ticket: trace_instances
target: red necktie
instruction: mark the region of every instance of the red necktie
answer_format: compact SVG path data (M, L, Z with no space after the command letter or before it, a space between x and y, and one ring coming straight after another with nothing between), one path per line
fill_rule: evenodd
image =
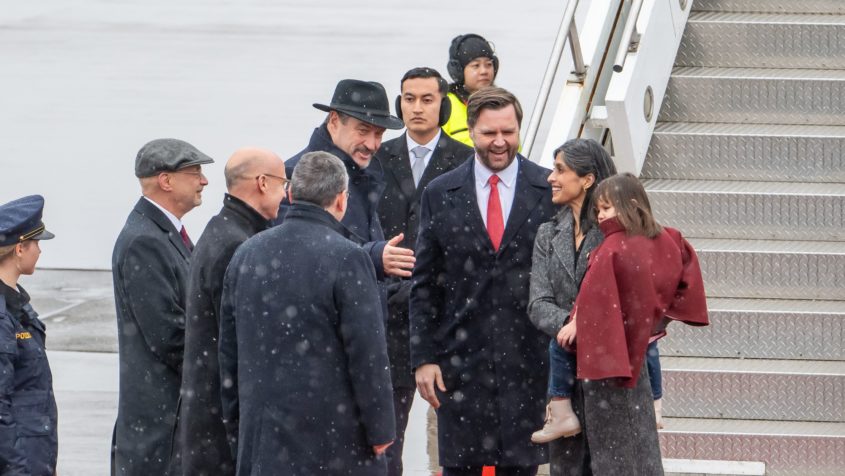
M499 250L504 230L504 226L502 210L497 185L500 178L496 175L492 175L487 182L490 184L490 192L487 209L487 230L495 251Z
M183 242L188 250L192 250L193 248L191 241L184 226L182 226L180 232L181 237Z

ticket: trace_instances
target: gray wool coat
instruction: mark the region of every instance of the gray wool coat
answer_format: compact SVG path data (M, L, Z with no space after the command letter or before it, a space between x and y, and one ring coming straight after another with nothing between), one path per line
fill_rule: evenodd
M588 231L582 243L582 247L577 262L575 261L574 238L574 220L568 207L561 210L554 219L540 226L534 245L528 311L530 320L541 331L554 338L563 326L572 308L587 267L588 254L603 241L603 235L597 226Z
M581 423L582 433L571 437L558 439L549 444L552 476L583 476L624 474L635 476L658 476L663 474L655 424L651 393L644 365L637 387L633 389L620 388L610 379L583 382L577 380L572 399L573 408ZM574 220L568 208L563 208L553 220L540 226L534 245L528 312L530 320L540 330L554 338L568 317L586 272L590 252L603 242L604 237L598 226L592 228L585 237L576 263L574 247Z

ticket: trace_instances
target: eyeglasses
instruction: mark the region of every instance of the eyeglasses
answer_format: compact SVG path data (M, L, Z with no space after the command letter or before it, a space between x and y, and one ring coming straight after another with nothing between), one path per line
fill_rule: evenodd
M288 191L289 190L290 182L287 178L282 177L271 174L264 173L255 177L255 179L259 179L263 176L274 178L279 180L282 182L284 191Z
M173 173L184 174L191 175L195 176L199 178L203 178L206 176L200 171L195 172L193 171L177 170L172 172Z

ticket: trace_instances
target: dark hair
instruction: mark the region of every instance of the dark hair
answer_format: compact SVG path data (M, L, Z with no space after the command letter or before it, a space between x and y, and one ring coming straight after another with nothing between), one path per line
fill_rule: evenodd
M653 216L649 200L646 191L637 177L629 173L625 173L608 178L596 188L596 203L603 202L610 204L615 208L617 220L625 229L629 235L642 235L653 238L662 232L662 228L656 221ZM597 213L594 206L593 213Z
M615 165L607 152L599 143L592 139L575 138L567 141L553 152L553 159L561 153L563 162L580 177L585 177L592 174L595 182L586 190L586 195L580 211L579 222L580 230L585 235L596 223L595 217L592 211L594 207L594 197L596 186L617 173Z
M486 87L477 91L470 96L467 106L467 124L470 129L474 127L481 112L486 109L497 110L503 109L510 105L513 105L518 123L521 127L521 123L523 116L523 112L520 104L517 98L511 92L499 87Z
M322 151L304 153L294 168L291 180L291 191L294 203L302 201L326 207L330 205L340 192L347 190L348 184L348 174L342 161L333 154Z
M438 89L442 96L446 96L448 92L448 85L446 81L437 70L427 67L416 67L406 72L400 82L400 92L405 80L421 78L436 78L438 85Z

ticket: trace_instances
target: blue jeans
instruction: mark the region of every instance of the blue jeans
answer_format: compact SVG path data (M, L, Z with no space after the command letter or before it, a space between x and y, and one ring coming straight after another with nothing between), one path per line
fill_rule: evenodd
M551 339L549 348L550 368L548 393L550 397L557 397L570 398L573 390L577 371L575 354L567 351L557 343L556 339ZM647 349L646 360L652 394L655 400L662 398L662 380L657 341L650 343Z

